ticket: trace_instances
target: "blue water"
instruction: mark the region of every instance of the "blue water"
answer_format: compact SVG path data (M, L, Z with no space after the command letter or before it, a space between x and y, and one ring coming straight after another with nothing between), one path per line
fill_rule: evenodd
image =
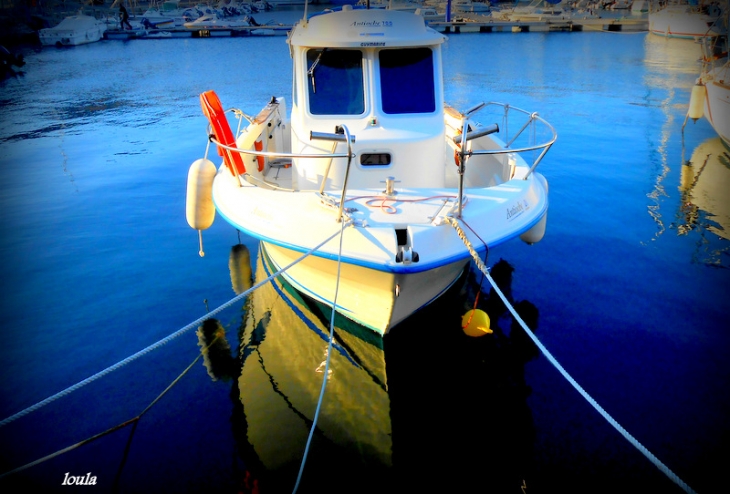
M637 34L587 33L452 34L444 46L447 101L459 109L484 101L501 101L539 113L556 127L560 138L539 167L550 183L548 234L539 244L508 243L490 251L489 266L502 259L512 266L511 294L515 301L530 301L538 310L536 334L571 375L632 435L698 492L711 492L728 461L729 417L728 250L727 195L710 197L699 187L682 192L682 166L698 174L710 146L714 153L702 170L728 173L727 153L704 118L682 128L692 85L699 72L700 47L690 41ZM198 257L197 235L184 221L187 166L204 153L206 123L197 100L200 92L215 88L225 105L256 113L272 95L290 96L291 63L284 37L255 38L108 41L67 49L27 49L23 75L0 83L0 167L2 174L0 253L3 382L0 415L5 418L145 348L233 297L228 261L239 235L220 218L204 234L205 258ZM390 424L395 475L378 473L383 482L457 492L470 486L494 492L535 492L636 491L679 493L680 489L606 423L543 357L519 360L507 351L518 343L507 315L496 320L505 337L473 340L460 337L460 316L473 301L473 293L458 293L393 330L385 340ZM119 492L250 492L245 481L267 476L253 441L254 433L288 445L283 423L242 418L235 379L213 381L199 361L138 423L123 464L130 426L0 481L2 492L74 490L61 484L65 474L96 476L96 491L111 492L121 465ZM196 358L200 349L193 330L118 370L0 429L0 470L4 472L51 454L136 416ZM368 474L352 477L336 457L315 448L302 492L355 492ZM217 316L235 353L245 311L241 303ZM254 406L269 407L263 396L243 404L244 414ZM292 441L289 453L301 457L302 442ZM240 238L255 258L256 241ZM283 389L286 374L271 377Z

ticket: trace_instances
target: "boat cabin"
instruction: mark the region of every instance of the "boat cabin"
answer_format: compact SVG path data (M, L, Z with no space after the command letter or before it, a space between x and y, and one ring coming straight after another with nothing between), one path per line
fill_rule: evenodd
M345 5L341 11L312 16L300 22L288 41L293 61L293 95L291 119L291 152L295 154L330 154L347 152L347 142L311 139L312 132L331 134L341 131L340 126L345 126L354 139L352 150L356 155L351 162L347 189L382 187L389 176L409 187L444 187L445 133L441 47L445 37L426 26L422 17L409 13L375 9L364 11ZM346 160L327 158L298 158L292 162L292 184L295 189L319 189L325 176L324 190L343 189L346 172Z

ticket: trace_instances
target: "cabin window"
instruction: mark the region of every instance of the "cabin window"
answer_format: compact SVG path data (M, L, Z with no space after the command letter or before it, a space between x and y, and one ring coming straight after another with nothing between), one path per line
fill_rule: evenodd
M413 49L394 49L382 50L379 55L381 89L382 93L382 108L385 114L432 113L436 110L433 56L432 50L428 48L417 48Z
M311 113L317 115L360 115L364 113L364 92L362 52L355 50L321 49L312 49L307 52L307 70L309 101L309 108Z

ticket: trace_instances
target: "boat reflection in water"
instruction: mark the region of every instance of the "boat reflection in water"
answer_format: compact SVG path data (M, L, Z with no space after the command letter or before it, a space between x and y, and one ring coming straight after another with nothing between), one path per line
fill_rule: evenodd
M677 230L680 235L686 235L693 231L699 233L702 239L698 244L698 250L695 254L698 258L703 255L708 257L698 260L708 264L730 266L727 256L729 249L725 242L718 243L716 235L725 240L730 240L730 198L727 193L730 188L730 152L719 136L704 141L695 148L689 160L682 165L680 186L681 198ZM711 235L705 234L711 231Z
M526 477L533 439L532 417L526 401L530 389L524 382L524 364L538 355L537 349L519 327L502 331L498 324L506 309L495 295L480 294L479 307L491 316L494 333L481 338L466 337L461 327L462 314L472 306L479 284L466 274L444 297L398 326L383 337L336 314L334 342L326 390L298 492L382 492L398 485L416 488L440 486L464 492L498 487L500 492L518 492ZM320 395L329 334L330 308L304 297L280 277L254 291L246 302L239 337L238 359L222 338L209 349L206 365L213 378L234 377L232 395L234 403L233 429L247 473L242 482L241 492L277 493L293 491ZM248 249L239 244L231 252L233 290L242 293L252 283L246 282ZM274 272L264 252L259 250L253 282L260 282ZM513 268L502 260L493 269L493 277L502 279L507 294ZM528 301L516 304L525 321L535 328L538 312ZM224 329L213 318L205 323L206 338L199 332L202 347Z

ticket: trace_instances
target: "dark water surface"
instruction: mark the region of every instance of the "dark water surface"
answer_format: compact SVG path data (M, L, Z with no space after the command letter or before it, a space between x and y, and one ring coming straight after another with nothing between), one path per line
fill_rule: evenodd
M551 200L547 236L536 246L512 242L490 251L489 266L502 259L512 267L510 288L513 299L535 309L536 334L573 377L632 435L698 492L711 492L729 459L728 268L728 153L704 118L682 129L691 88L699 72L699 45L641 34L585 33L453 34L444 45L447 102L462 110L483 101L501 101L539 113L557 128L559 139L539 168L550 183ZM8 417L149 346L233 297L228 259L239 235L219 217L204 235L206 257L198 257L197 235L185 222L185 184L188 165L204 153L206 123L197 100L200 92L215 88L225 105L256 113L273 94L290 98L291 65L284 37L108 41L67 49L27 50L23 76L0 83L0 163L2 182L0 231L2 418ZM523 482L529 492L681 492L599 415L542 356L535 357L485 286L480 299L503 334L472 341L461 334L460 317L475 300L473 284L453 293L392 331L381 345L340 329L322 413L299 492L353 492L412 487L449 492L519 492ZM139 420L125 458L131 426L0 481L1 492L75 490L62 484L65 474L96 476L97 487L77 487L81 491L120 492L251 492L255 480L261 492L292 491L323 375L327 314L278 285L217 315L232 348L215 382L200 361ZM144 410L200 353L194 329L131 363L0 429L0 470L4 472L50 454L132 418ZM255 272L265 271L255 240L241 237Z

